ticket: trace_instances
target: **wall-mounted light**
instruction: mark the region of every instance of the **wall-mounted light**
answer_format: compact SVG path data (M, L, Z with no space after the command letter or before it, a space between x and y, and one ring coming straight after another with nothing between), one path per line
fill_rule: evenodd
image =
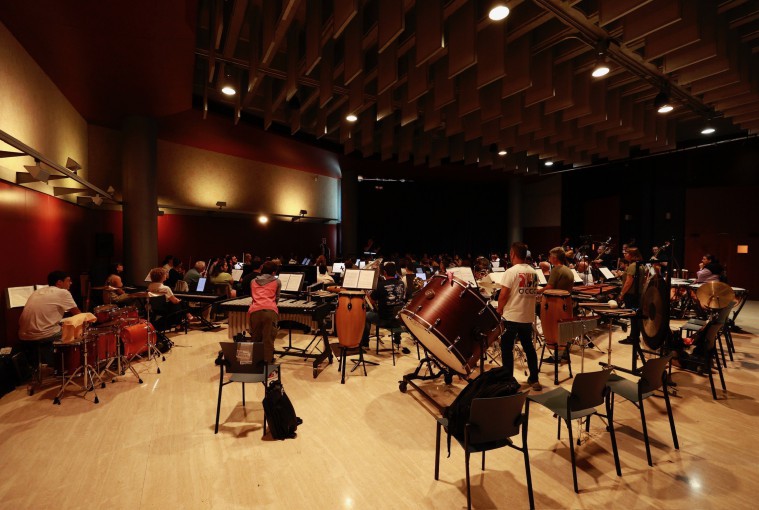
M216 204L216 206L220 207L218 208L221 209L227 205L228 204L224 201L217 201Z
M494 2L490 7L488 14L489 19L496 21L500 21L504 19L509 15L510 11L508 7L502 2Z
M67 161L65 167L70 170L75 174L82 168L80 164L68 156Z
M91 199L94 205L98 206L102 205L103 201L103 197L100 196L100 195L96 195L93 197L91 197Z
M35 165L24 165L25 168L34 179L47 184L51 174L49 171L41 167L40 159L35 159Z
M740 254L748 254L748 245L737 245L737 253Z

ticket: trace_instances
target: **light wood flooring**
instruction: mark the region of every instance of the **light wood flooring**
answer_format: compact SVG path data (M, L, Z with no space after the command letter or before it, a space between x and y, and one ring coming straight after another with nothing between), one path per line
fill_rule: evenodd
M393 367L389 352L367 356L381 365L368 368L368 378L356 371L341 386L336 362L323 368L314 380L310 363L296 358L284 358L283 384L303 422L296 439L277 441L262 436L262 387L247 385L247 406L242 408L240 384L225 386L219 434L213 435L219 372L214 364L219 342L228 339L225 330L173 335L176 345L161 365L162 374L146 363L137 365L145 384L128 375L99 391L100 403L71 394L58 406L51 404L57 388L51 386L29 397L22 387L0 399L0 457L4 471L0 479L0 509L147 508L406 509L457 509L466 507L463 452L454 441L450 459L442 453L440 480L434 481L435 409L411 389L403 395L397 382L417 365L416 352L401 356ZM647 466L638 411L631 404L618 401L615 419L623 476L615 476L609 435L600 419L592 421L590 438L577 449L580 495L573 493L566 429L556 440L556 420L543 408L532 406L528 433L536 508L756 508L756 490L759 485L757 431L759 424L759 302L749 302L737 320L745 332L733 335L738 353L726 371L727 393L718 390L719 400L712 400L707 379L688 372L674 372L679 392L673 400L680 450L674 450L662 398L646 400L654 467ZM520 453L503 448L488 455L488 470L481 472L478 456L471 460L473 508L528 508L523 462ZM439 380L425 384L443 403L451 402L462 383L447 387ZM630 348L615 343L613 363L629 367ZM594 371L607 356L586 350L585 369ZM553 387L549 366L540 374L545 392ZM565 365L561 370L562 385L570 387ZM573 366L580 371L579 349L573 356ZM298 344L306 344L311 336L295 335ZM517 365L516 377L523 383L526 378ZM605 350L604 333L597 342Z

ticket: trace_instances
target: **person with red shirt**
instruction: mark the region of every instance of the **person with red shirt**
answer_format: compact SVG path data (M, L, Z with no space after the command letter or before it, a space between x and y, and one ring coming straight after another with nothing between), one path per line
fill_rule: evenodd
M277 304L281 289L281 281L275 277L277 270L277 264L272 261L267 261L262 266L260 276L256 277L250 284L251 304L248 310L250 330L253 342L264 342L264 360L268 363L274 362L274 344L278 327L278 309Z

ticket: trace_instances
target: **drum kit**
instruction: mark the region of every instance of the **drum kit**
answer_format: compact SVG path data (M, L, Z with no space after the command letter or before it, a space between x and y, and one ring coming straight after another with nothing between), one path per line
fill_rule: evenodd
M72 385L85 392L94 391L94 403L100 403L95 388L96 380L101 388L105 388L104 375L109 374L115 383L115 377L125 374L127 369L131 371L141 385L143 381L131 363L137 357L149 351L150 347L155 341L156 333L151 323L139 318L136 307L120 308L114 305L102 305L94 309L93 313L97 320L95 327L85 327L80 337L69 341L54 342L54 353L58 356L56 368L61 377L61 387L53 402L56 406L61 404L61 397L68 386ZM76 381L82 377L81 384Z

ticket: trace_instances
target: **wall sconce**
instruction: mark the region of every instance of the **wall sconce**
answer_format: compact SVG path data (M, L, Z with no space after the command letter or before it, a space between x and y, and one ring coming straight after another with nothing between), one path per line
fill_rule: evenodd
M740 254L748 254L748 245L737 245L737 253Z
M100 195L96 195L93 197L90 198L95 206L99 206L102 205L103 201L103 197L100 196Z
M217 201L216 204L216 206L218 206L220 210L228 204L224 201Z
M80 164L68 156L67 161L65 167L70 170L74 173L77 174L78 170L82 168Z

